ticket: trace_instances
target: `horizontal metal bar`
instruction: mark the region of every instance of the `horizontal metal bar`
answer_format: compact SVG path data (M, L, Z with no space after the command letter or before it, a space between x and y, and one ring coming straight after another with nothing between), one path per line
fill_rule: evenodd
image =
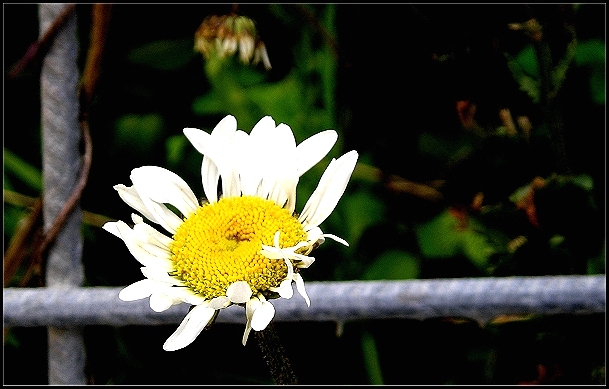
M507 314L580 314L605 312L606 296L606 280L604 275L589 276L557 276L384 281L307 282L306 287L312 304L309 308L297 292L291 299L272 300L276 310L275 321L326 321L343 322L364 319L405 318L425 319L435 317L466 317L484 323L497 316ZM48 326L63 327L87 325L153 325L179 323L188 311L189 304L181 304L159 313L152 310L147 299L130 302L121 301L118 297L119 287L48 288L4 288L4 326ZM238 306L232 306L220 312L217 323L245 323L244 309Z

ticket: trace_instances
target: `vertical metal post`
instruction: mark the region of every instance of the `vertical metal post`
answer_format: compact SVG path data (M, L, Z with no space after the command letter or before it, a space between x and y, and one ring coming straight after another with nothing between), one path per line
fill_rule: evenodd
M46 232L65 203L77 181L81 163L79 144L81 137L78 119L78 93L79 73L77 60L78 50L76 15L72 14L55 39L44 60L41 72L41 101L43 169L43 212L44 228ZM46 286L53 288L64 288L82 285L84 274L82 262L82 236L81 232L82 212L78 205L72 212L48 252L46 268ZM86 384L84 371L85 357L82 328L76 327L57 328L48 327L48 363L49 385ZM68 4L39 4L40 37L42 36Z

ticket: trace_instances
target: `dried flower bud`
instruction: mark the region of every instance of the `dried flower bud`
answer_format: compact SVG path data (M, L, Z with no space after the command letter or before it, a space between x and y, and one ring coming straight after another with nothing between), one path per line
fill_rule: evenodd
M271 69L270 61L264 43L259 37L253 20L247 17L232 14L230 15L212 15L205 18L200 26L195 33L195 43L194 50L201 53L207 59L216 56L222 58L231 56L238 52L240 61L246 65L251 63L255 65L261 61L267 70Z

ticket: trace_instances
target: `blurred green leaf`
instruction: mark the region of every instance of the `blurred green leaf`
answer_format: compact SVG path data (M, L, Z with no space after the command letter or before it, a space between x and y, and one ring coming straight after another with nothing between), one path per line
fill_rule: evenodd
M197 97L193 102L192 108L195 113L202 116L208 115L221 114L227 114L228 110L221 97L217 91L213 90L202 96Z
M150 67L155 69L164 71L171 70L175 70L183 67L189 63L193 58L195 54L193 50L194 40L186 39L181 40L161 40L152 42L141 46L132 50L128 55L128 59L133 63Z
M485 269L488 263L489 258L496 250L489 241L485 233L480 231L485 231L485 227L471 217L467 217L465 222L460 220L451 213L450 210L446 210L433 219L417 227L416 232L421 250L422 254L429 258L447 258L459 255L463 255L479 268Z
M417 227L416 231L422 254L427 257L434 258L450 257L458 254L460 250L461 238L457 231L458 221L447 209L435 218Z
M605 41L595 39L588 40L579 42L575 56L575 63L579 66L585 66L591 68L590 82L590 90L593 101L598 104L605 104L606 98L606 79L605 75L606 53Z
M390 250L381 254L366 270L362 278L365 280L390 280L413 279L419 278L420 272L419 259L412 254L405 251L397 250Z
M575 57L575 61L578 66L602 66L604 67L606 59L606 48L605 44L602 40L596 39L589 40L581 41L578 44L576 53Z
M489 244L487 237L483 234L471 229L469 229L462 232L462 252L469 260L481 270L486 270L490 256L496 252L493 246Z
M383 220L385 213L385 204L379 199L367 192L361 191L354 193L345 195L340 201L343 210L344 210L345 227L347 230L347 236L344 238L349 242L357 242L367 228Z
M123 147L133 148L133 150L142 152L150 149L159 139L162 134L164 126L164 121L161 115L157 114L147 114L143 115L131 114L120 116L116 123L116 141Z
M166 158L169 165L176 165L184 159L185 147L189 144L186 137L182 135L176 135L169 137L166 141Z
M606 100L606 81L604 72L598 71L594 71L591 76L590 81L591 94L594 102L600 105L605 104Z
M539 72L535 50L533 46L529 44L522 50L516 55L515 60L518 65L523 72L530 76L537 79L539 76Z
M23 182L36 191L42 191L42 175L39 170L23 160L4 147L4 166L5 172L10 172Z
M294 74L290 74L280 81L275 83L269 83L253 86L245 90L247 97L257 105L266 114L271 115L277 122L290 123L291 128L292 127L299 112L306 111L306 103L303 99L303 92L304 86Z

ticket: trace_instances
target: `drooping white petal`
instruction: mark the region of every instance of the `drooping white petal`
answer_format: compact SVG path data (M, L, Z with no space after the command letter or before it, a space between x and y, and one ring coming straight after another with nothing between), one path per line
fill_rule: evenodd
M251 325L252 319L254 313L262 304L259 298L254 296L246 304L246 325L242 339L242 343L245 347L250 332L252 327Z
M212 299L209 303L209 307L215 309L222 309L228 307L231 303L231 299L226 296L220 296Z
M143 221L142 217L138 215L133 213L132 215L132 220L135 224L133 228L137 235L140 240L153 244L168 251L174 239L163 234L154 228Z
M260 295L262 304L254 311L252 318L251 324L251 328L256 331L260 331L264 330L273 318L275 314L275 309L273 305L268 301L261 296Z
M166 284L177 286L181 286L185 284L178 279L169 275L167 271L153 267L143 267L140 269L146 278L158 281L168 283Z
M358 153L354 150L345 154L337 160L332 161L323 174L317 187L305 205L303 212L299 217L299 221L303 224L305 231L318 226L331 214L345 190L348 182L357 162Z
M113 224L113 225L119 233L121 238L126 245L129 251L140 263L146 267L155 267L164 270L169 271L173 269L173 264L169 256L158 256L163 253L154 252L153 245L142 242L138 239L133 230L125 223L121 221L119 221Z
M307 238L311 244L315 244L320 245L324 242L326 237L334 240L346 246L349 246L348 242L341 238L335 235L323 233L319 227L316 227L309 230L308 233Z
M270 259L281 259L285 256L284 255L281 250L271 246L262 245L262 248L260 252L261 254Z
M315 260L315 258L313 257L308 256L299 254L294 263L294 266L298 268L308 268Z
M208 307L202 304L194 307L186 316L178 328L166 341L163 346L164 351L174 351L185 347L192 343L200 333L209 323L214 316L215 310Z
M131 207L143 215L148 219L153 222L159 224L159 223L156 217L146 206L140 197L135 187L131 186L128 187L122 184L118 184L113 187L118 193L122 200Z
M292 280L291 278L282 281L279 287L274 287L268 288L272 291L279 293L279 294L282 298L289 299L293 296Z
M162 312L170 308L171 306L179 304L183 302L182 299L172 294L164 293L165 289L175 289L170 287L164 289L158 290L151 294L149 303L151 308L156 312Z
M301 176L326 156L338 139L338 135L336 131L332 130L327 130L316 134L306 139L297 146L297 172L299 177Z
M174 299L180 300L186 303L193 305L199 305L206 302L206 299L189 288L184 286L175 286L177 287L166 288L164 291L167 295Z
M121 238L121 236L117 226L117 222L107 222L102 226L102 230L103 229L119 238Z
M151 216L149 219L154 222L160 225L168 231L173 234L182 223L182 219L179 217L164 204L152 200L149 195L145 187L134 183L133 187L135 190L143 206Z
M286 279L291 281L293 277L294 273L293 266L292 262L286 257L284 257L284 261L286 265L287 269L287 274Z
M138 300L149 297L153 292L166 285L165 283L159 281L147 279L143 279L132 284L122 289L119 293L118 297L123 301L131 301Z
M238 281L231 284L227 289L227 296L231 302L238 304L239 303L244 303L250 300L252 293L251 289L249 285L246 281Z
M132 170L131 179L138 191L144 191L150 199L158 203L166 203L175 206L186 218L199 207L198 201L196 196L186 182L178 175L166 169L156 166L144 166Z
M307 306L310 306L310 300L306 292L305 287L304 281L301 275L297 273L296 272L294 279L296 284L297 290L301 296L306 300Z

